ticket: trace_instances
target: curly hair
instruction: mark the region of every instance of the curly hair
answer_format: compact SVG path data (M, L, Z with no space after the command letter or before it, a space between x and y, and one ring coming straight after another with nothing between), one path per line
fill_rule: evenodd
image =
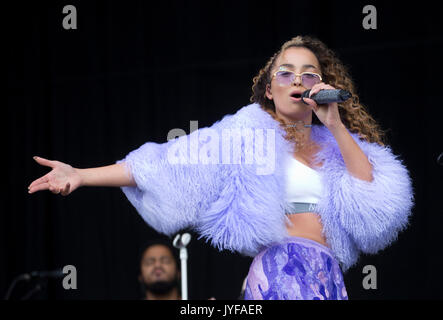
M351 132L359 134L360 139L364 139L369 142L375 142L382 146L385 146L385 134L363 105L359 101L354 84L346 68L333 51L327 47L324 43L317 39L309 36L297 36L283 44L281 48L270 58L266 64L253 79L251 102L257 103L275 119L279 121L281 125L286 131L286 139L295 143L297 150L304 148L302 134L295 127L286 126L285 121L276 114L274 102L266 97L266 86L271 83L271 72L279 56L287 49L293 47L303 47L308 49L313 52L319 61L322 74L323 82L331 85L338 89L343 89L349 91L353 97L338 105L341 120L346 127ZM312 120L312 124L321 124L320 120L314 114Z

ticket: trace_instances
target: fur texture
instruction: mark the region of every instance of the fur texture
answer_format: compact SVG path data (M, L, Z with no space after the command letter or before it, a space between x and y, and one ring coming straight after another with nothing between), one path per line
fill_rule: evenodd
M192 227L217 248L240 252L245 255L254 256L272 243L279 242L287 236L285 223L289 222L285 214L285 168L294 146L284 139L284 132L276 121L256 103L241 108L235 115L228 115L208 128L202 128L188 135L160 144L148 142L116 163L124 162L128 171L135 179L138 187L122 187L123 192L148 224L158 231L171 236L183 228ZM412 185L407 169L388 147L383 147L360 140L356 134L351 134L368 158L373 167L373 182L367 182L351 176L347 170L335 139L325 126L313 125L310 137L322 146L316 158L324 163L319 171L326 190L317 207L324 227L323 232L331 248L344 271L357 261L359 252L374 253L390 244L396 239L398 232L407 226L413 203ZM268 174L256 174L263 163L246 163L245 156L250 140L241 135L241 162L237 164L223 164L222 154L214 154L214 149L205 149L209 140L214 142L214 132L221 137L224 129L251 128L272 138L274 145L260 144L262 140L253 135L253 152L275 153L275 159L266 159L276 168ZM204 150L217 163L201 164L190 163L192 141L198 141L199 150ZM174 149L175 159L182 159L177 163L171 163L167 153ZM275 139L270 133L267 129L275 130Z

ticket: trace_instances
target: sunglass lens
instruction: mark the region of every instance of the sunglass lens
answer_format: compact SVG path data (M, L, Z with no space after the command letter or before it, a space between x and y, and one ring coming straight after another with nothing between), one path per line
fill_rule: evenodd
M280 71L276 73L276 79L280 84L287 85L291 85L294 80L294 73L286 71Z
M317 75L313 74L303 74L302 77L302 82L304 87L308 89L312 88L314 85L320 82L320 78Z

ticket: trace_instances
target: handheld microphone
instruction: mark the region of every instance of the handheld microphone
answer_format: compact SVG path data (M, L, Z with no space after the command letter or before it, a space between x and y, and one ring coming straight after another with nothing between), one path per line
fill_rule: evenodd
M337 102L343 102L347 100L351 97L351 93L345 90L337 89L325 89L323 90L322 90L310 97L310 99L314 100L318 105L323 104L325 104ZM304 98L309 98L309 96L310 90L307 90L302 93L301 98L304 103L307 104L303 99Z

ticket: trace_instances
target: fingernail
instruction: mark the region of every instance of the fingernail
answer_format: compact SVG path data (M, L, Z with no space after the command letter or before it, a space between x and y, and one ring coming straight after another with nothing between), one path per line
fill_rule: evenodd
M33 158L34 160L37 159L37 156L34 156Z

